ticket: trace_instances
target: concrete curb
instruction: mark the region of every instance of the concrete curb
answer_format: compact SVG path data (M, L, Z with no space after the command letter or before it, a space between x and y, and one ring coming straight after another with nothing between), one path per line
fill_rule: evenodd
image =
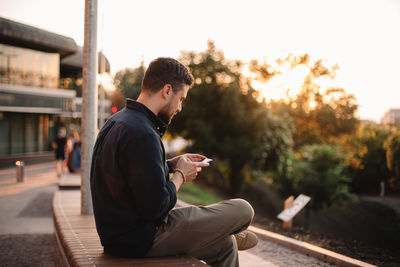
M252 226L251 225L248 229L258 235L262 239L268 241L273 242L288 248L310 256L326 262L334 264L338 266L352 267L356 266L367 267L375 267L377 266L348 257L314 245L301 241L281 235L276 233L265 230Z
M66 173L61 177L59 181L58 186L60 190L79 190L81 187L81 178L80 174L74 174Z

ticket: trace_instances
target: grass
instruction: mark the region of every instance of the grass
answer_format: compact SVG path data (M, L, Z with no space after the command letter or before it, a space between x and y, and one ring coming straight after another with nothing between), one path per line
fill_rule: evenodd
M183 201L187 202L191 204L200 205L207 205L215 203L220 201L224 199L219 197L209 190L198 185L194 183L188 183L183 185L180 189L178 194L178 198Z

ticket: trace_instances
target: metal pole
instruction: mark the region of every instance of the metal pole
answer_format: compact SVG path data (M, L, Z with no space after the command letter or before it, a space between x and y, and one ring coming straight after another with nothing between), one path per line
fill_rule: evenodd
M101 71L100 69L101 75L101 80L99 90L100 94L99 113L99 129L103 128L105 116L104 109L104 89L102 81L105 70L105 62L104 57L102 52L101 50L100 57L100 65Z
M82 154L81 189L81 214L92 214L93 210L90 187L90 171L92 154L96 136L97 134L97 118L98 100L97 83L96 81L98 68L97 57L97 8L98 4L97 0L85 0L85 13L84 36L83 67L83 80L82 103L82 121L81 125L82 133Z
M101 33L100 38L101 36L100 43L101 48L100 51L100 68L101 78L99 90L100 95L99 112L99 129L103 128L105 116L104 109L104 90L103 83L105 68L105 58L103 54L103 47L104 27L104 14L102 14L101 17Z

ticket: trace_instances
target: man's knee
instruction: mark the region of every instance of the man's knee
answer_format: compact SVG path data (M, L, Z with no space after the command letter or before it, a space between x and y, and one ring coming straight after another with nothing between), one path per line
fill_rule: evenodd
M251 222L254 216L254 210L250 203L247 201L246 200L237 198L238 199L233 199L231 200L233 204L234 205L235 205L237 212L241 215L240 217L244 218L246 221Z

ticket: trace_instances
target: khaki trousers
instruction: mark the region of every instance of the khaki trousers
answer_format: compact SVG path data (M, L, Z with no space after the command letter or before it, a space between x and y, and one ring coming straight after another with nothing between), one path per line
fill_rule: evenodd
M242 199L233 199L206 206L192 206L172 209L158 229L153 246L147 254L148 257L152 257L185 254L190 255L202 260L212 266L224 267L239 266L237 246L234 234L246 229L250 224L254 215L254 210L248 202Z

